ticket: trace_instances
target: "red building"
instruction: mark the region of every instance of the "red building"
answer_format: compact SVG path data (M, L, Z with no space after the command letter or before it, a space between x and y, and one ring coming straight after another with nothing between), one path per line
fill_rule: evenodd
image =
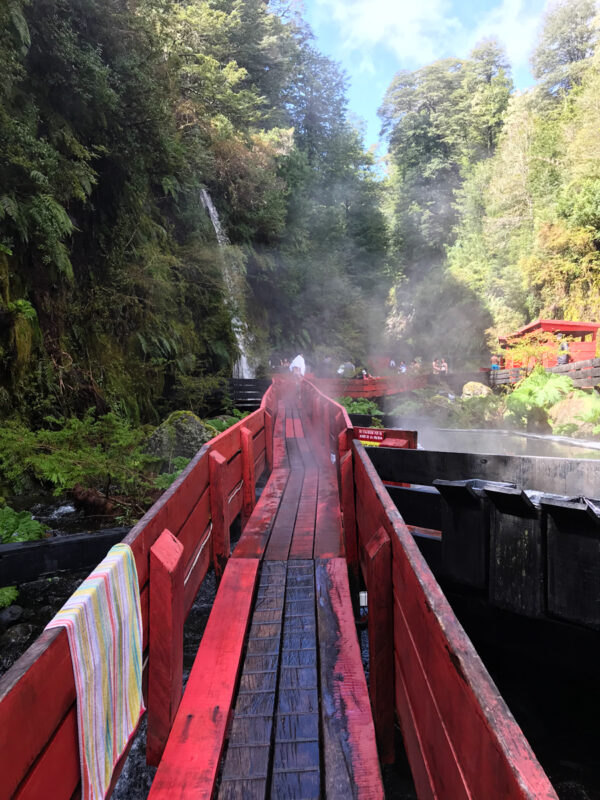
M524 326L518 330L504 337L499 337L500 346L504 352L504 367L510 368L523 366L520 359L511 357L511 349L520 344L526 337L541 344L541 361L545 367L551 367L557 365L559 339L552 339L561 334L568 343L569 362L591 359L596 356L597 336L600 323L557 320L538 319Z

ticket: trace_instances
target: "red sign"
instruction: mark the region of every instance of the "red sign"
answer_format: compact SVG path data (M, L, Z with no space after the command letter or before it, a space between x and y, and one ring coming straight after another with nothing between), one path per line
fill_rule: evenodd
M355 429L355 437L363 441L378 442L382 442L384 438L384 430L375 428L363 428L359 427Z

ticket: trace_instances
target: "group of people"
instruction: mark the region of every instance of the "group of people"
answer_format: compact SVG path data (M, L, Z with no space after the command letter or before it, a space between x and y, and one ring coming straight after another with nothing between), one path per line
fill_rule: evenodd
M317 377L332 377L334 374L346 378L368 378L372 377L366 368L355 366L349 358L343 362L335 369L331 357L327 357L319 369L317 367ZM298 353L291 362L286 358L281 359L278 365L271 364L272 368L302 376L306 373L306 362L303 353ZM398 374L423 372L422 360L416 357L408 366L402 359L396 364L395 358L390 358L388 366L389 370ZM433 373L443 375L448 373L448 364L444 357L434 359L432 366Z
M448 365L444 357L440 358L436 358L432 363L432 370L434 374L439 374L443 375L448 373Z

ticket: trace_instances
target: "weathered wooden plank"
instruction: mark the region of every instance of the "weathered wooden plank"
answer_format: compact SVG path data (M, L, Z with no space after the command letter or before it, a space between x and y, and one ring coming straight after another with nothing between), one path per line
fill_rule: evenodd
M546 610L545 581L546 556L545 537L542 520L538 512L526 510L527 516L518 516L503 512L494 506L491 510L490 535L490 553L489 594L490 602L502 608L529 616L540 617L544 615ZM498 497L486 490L494 502Z
M317 673L316 667L317 653L314 566L312 560L290 560L288 564L284 619L284 629L274 743L271 797L288 796L289 792L299 788L298 775L309 775L311 780L305 781L303 791L309 793L295 796L319 796L320 777L319 730L319 707ZM310 793L317 787L317 795Z
M148 701L147 706L148 722L146 756L147 763L157 767L168 738L182 694L183 680L184 567L183 556L183 545L166 529L153 545L150 552L150 606L149 610L150 630L148 677Z
M394 583L396 657L402 673L397 679L402 681L414 711L425 759L430 766L433 792L440 791L444 776L462 777L472 797L506 798L555 798L554 791L517 725L411 539L397 534L392 540L394 563L393 579ZM436 726L433 714L434 706L440 717ZM444 752L447 758L439 762Z
M289 553L290 559L312 559L315 531L319 474L317 469L313 466L305 474Z
M358 571L358 544L356 522L352 452L347 450L341 457L340 462L341 504L345 552L349 568L356 578Z
M436 488L423 486L413 487L385 486L405 522L410 525L441 530L442 526L442 512L445 505L441 495Z
M600 483L600 461L585 459L564 459L530 456L503 456L462 453L449 453L421 450L381 448L371 447L368 454L381 478L385 481L430 485L435 478L447 480L462 480L476 478L493 481L508 481L524 488L567 495L582 494L593 498Z
M369 681L369 690L381 763L392 763L395 759L394 734L394 645L391 541L383 527L379 527L366 546L366 582L368 594Z
M275 469L271 475L253 512L252 516L248 522L241 537L234 550L233 554L234 558L261 558L267 545L273 524L289 478L289 469Z
M160 765L155 776L149 795L150 800L186 798L192 795L198 798L211 798L214 789L235 687L240 667L243 643L248 625L259 564L258 559L231 559L227 564L203 638Z
M542 505L548 513L547 522L547 588L548 612L562 619L600 629L600 524L597 516L582 502L565 503L563 507L549 499L549 503L542 500Z
M314 558L332 558L344 556L344 542L342 530L340 503L335 467L329 461L325 461L320 467L318 494L317 517L315 535Z
M57 726L71 708L74 715L76 694L67 635L65 629L55 629L44 632L3 677L1 685L0 704L0 752L2 756L2 778L0 782L0 797L7 799L11 797L53 735ZM53 679L53 691L48 691L48 675Z
M76 709L74 705L61 722L52 738L19 788L14 794L4 794L4 787L0 788L0 797L9 797L20 800L36 800L49 796L49 786L53 798L70 798L80 783L79 750Z
M234 720L224 761L219 794L220 798L252 796L265 797L269 772L273 717L277 684L277 671L271 668L271 658L277 658L281 641L286 565L282 563L266 565L260 577L258 595L277 597L279 607L265 619L265 611L254 610L248 640L247 654L242 671L239 691L234 712ZM251 644L258 639L276 643L276 647L272 653L261 657L265 659L261 665L255 658L249 663L248 655L253 656Z
M270 561L287 560L289 551L299 502L302 490L303 480L303 475L297 470L292 469L278 509L276 518L273 524L270 537L265 552L265 558Z
M384 797L366 680L362 666L349 590L346 564L343 559L333 559L316 564L317 613L319 640L321 687L321 720L323 735L326 794L331 797Z

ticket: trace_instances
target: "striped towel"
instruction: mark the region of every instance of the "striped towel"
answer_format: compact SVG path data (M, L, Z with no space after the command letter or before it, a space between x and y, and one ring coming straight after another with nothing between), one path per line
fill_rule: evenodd
M142 620L137 573L131 547L118 543L74 593L47 627L66 627L68 636L77 693L77 711L83 800L103 800L109 788L115 765L125 749L141 715L145 711L142 694Z

